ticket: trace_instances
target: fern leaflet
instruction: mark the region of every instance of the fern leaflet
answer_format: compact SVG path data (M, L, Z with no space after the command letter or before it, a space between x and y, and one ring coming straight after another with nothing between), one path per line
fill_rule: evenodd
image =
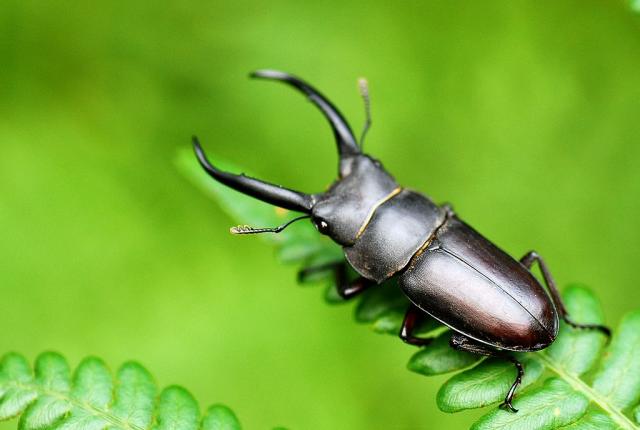
M145 368L134 362L128 362L122 365L117 373L115 383L109 370L102 360L91 356L83 360L72 375L67 361L57 353L45 352L36 359L34 373L25 358L17 353L7 353L0 362L0 422L19 416L18 430L148 430L240 430L240 424L232 411L224 405L212 405L201 418L197 402L187 390L178 386L169 386L159 393L153 378Z

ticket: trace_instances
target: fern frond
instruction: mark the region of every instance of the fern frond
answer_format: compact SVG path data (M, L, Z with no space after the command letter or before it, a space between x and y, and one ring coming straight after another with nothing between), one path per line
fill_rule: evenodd
M98 358L90 357L83 360L72 375L66 359L55 352L45 352L36 359L34 372L24 357L16 353L7 353L0 362L0 421L19 417L18 426L19 430L170 430L240 430L240 424L233 412L224 405L212 405L201 418L197 402L187 390L178 386L169 386L158 394L157 386L148 371L138 363L128 362L122 365L116 375L115 381L104 362Z
M611 344L603 351L606 340L600 332L574 329L561 323L560 334L553 344L542 352L518 354L525 367L525 376L513 405L521 411L515 414L494 407L474 424L473 429L640 429L640 311L625 316L614 334ZM446 412L454 412L494 405L502 401L517 374L511 363L493 359L483 359L448 347L449 329L430 319L420 329L422 336L435 337L435 341L414 353L408 364L409 370L427 376L456 372L439 390L436 401L440 409ZM201 188L212 195L236 221L267 225L281 223L280 212L267 205L219 185L204 174L189 151L183 151L178 160L179 168ZM362 293L355 308L355 321L371 325L375 332L398 335L408 302L393 280ZM290 229L283 239L267 238L275 243L282 261L307 267L328 261L339 261L344 258L338 246L315 232L310 225ZM576 322L603 324L603 314L598 301L586 287L574 285L565 289L563 296L570 314ZM327 283L324 299L331 304L344 302L337 294L333 279L329 272L319 273L307 281Z

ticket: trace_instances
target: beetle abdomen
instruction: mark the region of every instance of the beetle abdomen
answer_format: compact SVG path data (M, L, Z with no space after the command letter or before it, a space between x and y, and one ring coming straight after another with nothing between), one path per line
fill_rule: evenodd
M378 207L367 222L361 226L359 234L354 244L350 246L344 247L346 258L356 271L366 278L381 282L392 276L407 266L411 259L428 240L445 219L445 211L423 195L407 190L403 190Z
M550 298L535 277L521 264L513 259L455 216L450 216L437 232L427 249L417 254L399 280L399 284L411 301L421 309L455 330L471 338L498 348L517 351L537 350L548 346L556 337L558 330L558 314Z

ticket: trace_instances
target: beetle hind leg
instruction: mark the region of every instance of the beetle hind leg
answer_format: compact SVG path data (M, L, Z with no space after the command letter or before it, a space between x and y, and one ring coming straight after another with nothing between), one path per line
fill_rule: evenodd
M569 316L560 294L557 288L554 280L543 258L536 251L530 251L519 260L526 268L530 270L535 262L537 262L541 271L546 285L551 295L551 297L561 317L567 324L576 329L584 329L597 330L603 333L609 338L611 337L611 332L610 328L604 325L596 324L582 324L574 322Z
M450 346L455 349L481 355L500 358L510 361L515 365L517 372L516 378L512 384L505 397L503 403L500 404L499 407L514 413L519 411L513 407L512 402L517 388L521 383L524 376L524 367L515 357L507 353L495 350L489 346L474 341L466 336L455 332L450 339Z
M570 319L568 315L564 315L563 319L567 324L576 329L597 330L601 332L609 339L612 334L610 328L604 325L596 324L585 324L577 323Z

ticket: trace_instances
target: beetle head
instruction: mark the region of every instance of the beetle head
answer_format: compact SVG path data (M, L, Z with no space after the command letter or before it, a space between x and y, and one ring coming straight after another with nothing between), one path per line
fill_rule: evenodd
M315 196L315 201L311 211L312 221L320 233L328 235L337 242L343 245L352 245L363 230L377 206L399 191L398 185L393 178L382 166L380 162L366 155L362 154L354 157L350 160L348 173L340 178L324 193Z
M194 138L194 145L197 157L204 169L216 180L232 188L266 202L288 209L308 214L319 232L327 235L342 245L348 245L353 243L366 225L376 206L399 191L396 181L387 173L379 162L362 152L345 118L331 102L314 88L302 80L286 73L272 70L261 70L251 74L251 77L280 81L293 87L303 93L319 108L331 125L336 141L339 158L338 178L325 193L309 195L242 175L235 175L218 170L207 159L196 138ZM365 87L363 94L368 113L368 94ZM365 132L370 122L367 114L367 124Z

